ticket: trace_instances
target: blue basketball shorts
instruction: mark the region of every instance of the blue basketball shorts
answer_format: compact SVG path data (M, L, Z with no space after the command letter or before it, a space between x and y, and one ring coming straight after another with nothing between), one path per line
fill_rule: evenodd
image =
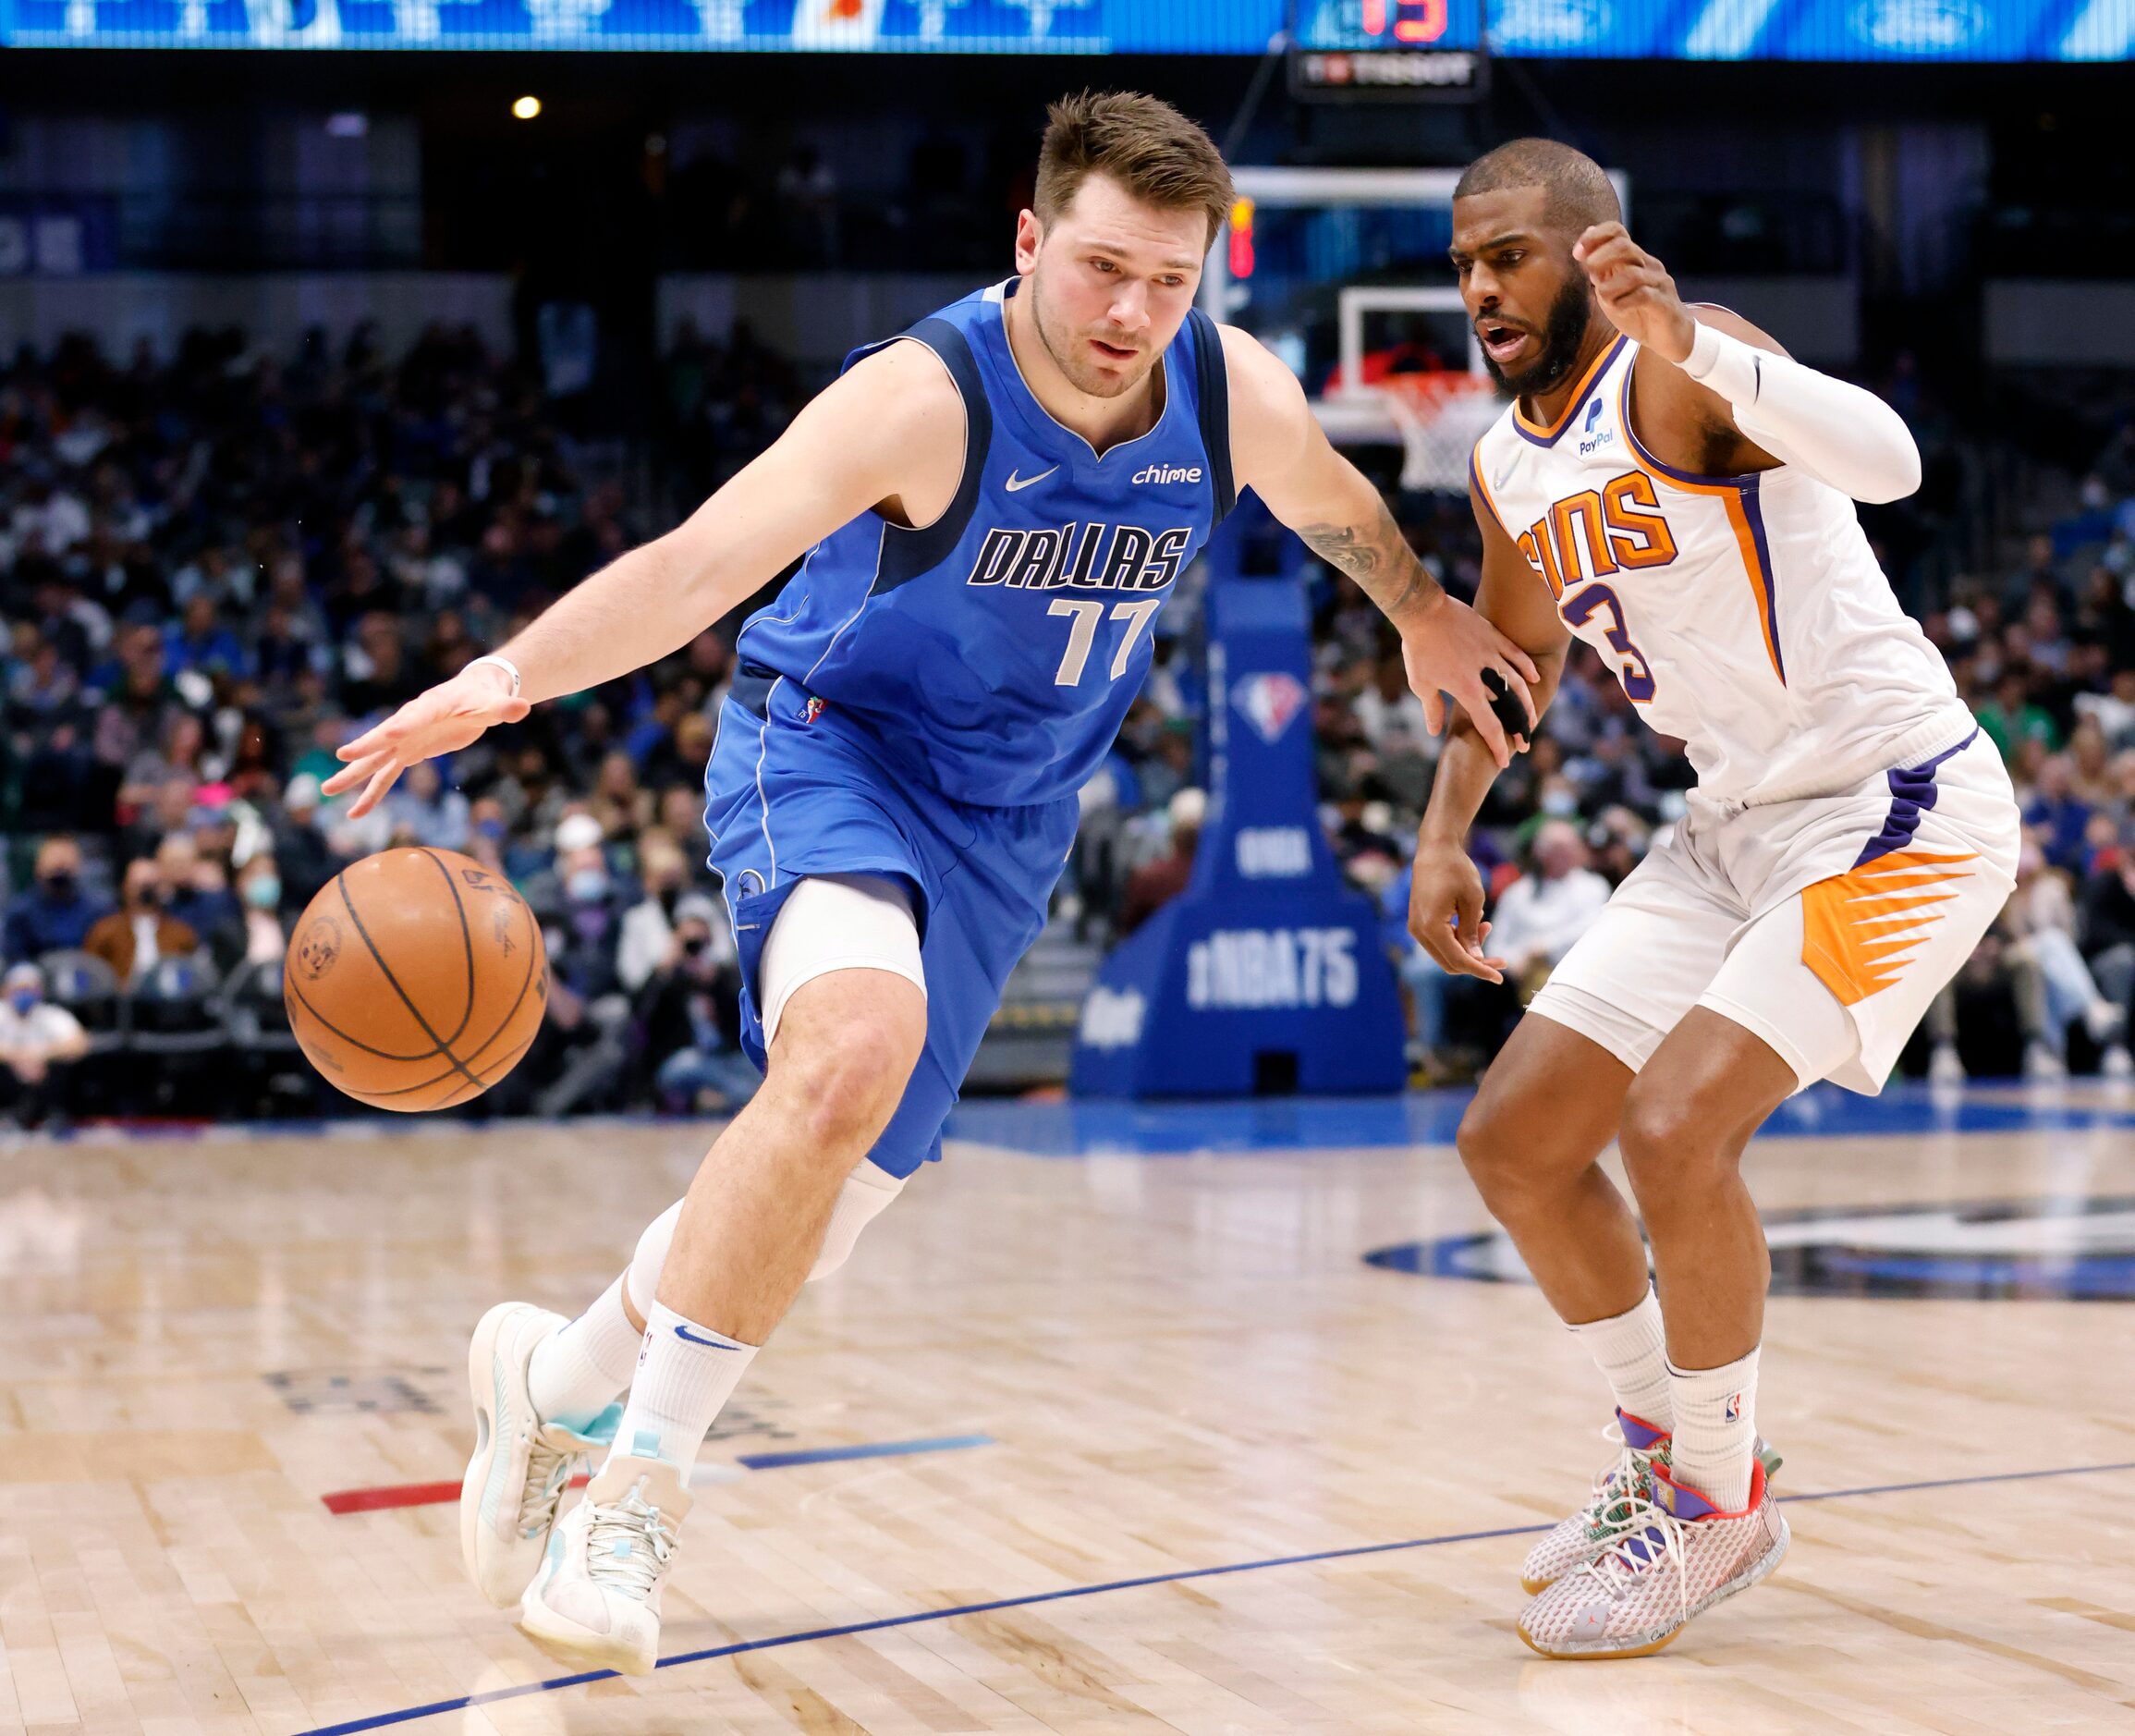
M721 876L742 965L742 1045L760 1069L766 1063L757 980L762 945L782 905L803 878L820 874L879 874L909 887L920 932L929 1013L925 1046L900 1105L869 1156L888 1174L904 1179L941 1154L941 1132L1011 972L1044 926L1049 899L1071 850L1080 813L1075 798L1006 809L956 803L888 767L857 729L809 702L789 683L743 674L724 706L706 776L710 864Z

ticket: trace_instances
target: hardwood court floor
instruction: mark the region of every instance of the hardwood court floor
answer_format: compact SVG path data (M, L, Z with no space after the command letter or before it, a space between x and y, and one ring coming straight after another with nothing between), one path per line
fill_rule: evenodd
M1793 1501L1794 1551L1774 1581L1699 1621L1668 1653L1632 1664L1548 1664L1516 1640L1521 1534L1566 1512L1605 1457L1604 1390L1531 1289L1369 1266L1366 1251L1458 1239L1487 1223L1445 1143L1312 1147L1312 1119L1238 1125L1215 1116L1208 1139L1270 1149L1043 1157L960 1141L869 1233L847 1273L807 1292L708 1449L707 1459L948 1436L991 1436L958 1449L733 1473L702 1489L666 1607L668 1656L883 1621L660 1670L463 1704L562 1673L462 1581L449 1504L335 1516L325 1493L458 1479L466 1449L464 1339L484 1305L512 1294L570 1309L601 1287L694 1167L705 1129L623 1125L13 1143L0 1155L0 1730L290 1733L334 1727L447 1732L982 1731L1981 1732L2135 1730L2135 1358L2126 1302L1782 1295L1772 1302L1760 1421L1787 1457L1783 1494L1965 1478L1963 1485ZM1760 1140L1754 1184L1774 1212L2021 1199L2056 1210L2135 1193L2135 1118L1980 1094L1973 1131L1847 1105L1859 1132ZM1192 1119L1089 1127L1033 1109L1034 1145L1193 1144ZM2077 1221L2078 1270L2135 1253L2126 1201ZM2009 1224L1974 1221L1968 1248L2011 1246ZM993 1141L1018 1137L1015 1111L968 1120Z

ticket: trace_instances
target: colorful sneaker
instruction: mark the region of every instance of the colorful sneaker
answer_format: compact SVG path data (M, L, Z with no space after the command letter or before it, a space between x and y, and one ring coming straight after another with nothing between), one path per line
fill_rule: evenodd
M478 1439L461 1485L460 1525L463 1561L469 1575L492 1604L506 1608L518 1602L539 1568L562 1494L587 1454L606 1445L621 1410L612 1406L582 1432L538 1418L528 1389L528 1370L535 1348L566 1324L565 1317L530 1304L507 1302L492 1308L480 1322L470 1344L468 1371Z
M1714 1604L1759 1582L1777 1568L1789 1544L1789 1531L1771 1495L1763 1464L1753 1460L1749 1500L1741 1512L1721 1512L1694 1491L1676 1484L1659 1466L1651 1468L1652 1499L1633 1500L1639 1522L1621 1531L1594 1560L1577 1568L1536 1596L1520 1618L1519 1633L1534 1651L1554 1658L1624 1658L1651 1655L1669 1644L1692 1619Z
M1522 1566L1522 1587L1531 1595L1537 1595L1564 1575L1595 1559L1629 1520L1635 1507L1651 1500L1650 1467L1656 1456L1665 1462L1668 1435L1617 1409L1614 1422L1603 1431L1604 1437L1619 1441L1622 1449L1614 1466L1595 1477L1590 1502L1556 1524L1529 1553Z
M1563 1521L1532 1547L1522 1566L1522 1588L1532 1596L1569 1571L1594 1559L1625 1528L1636 1529L1638 1503L1652 1499L1651 1465L1670 1466L1669 1436L1618 1409L1615 1421L1603 1430L1604 1437L1619 1441L1624 1449L1616 1465L1597 1477L1588 1504ZM1769 1480L1775 1475L1784 1460L1759 1436L1752 1448Z
M581 1668L608 1668L627 1675L649 1675L657 1663L661 1595L677 1547L677 1529L692 1506L677 1468L659 1460L614 1455L594 1477L581 1500L555 1527L538 1575L522 1598L519 1626L554 1654Z

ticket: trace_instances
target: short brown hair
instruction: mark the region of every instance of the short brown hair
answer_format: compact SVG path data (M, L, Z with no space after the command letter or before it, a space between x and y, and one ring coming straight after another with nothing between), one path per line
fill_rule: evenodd
M1215 144L1202 128L1167 103L1141 93L1084 92L1052 104L1040 154L1033 207L1041 219L1051 224L1070 202L1092 173L1108 175L1137 199L1164 210L1198 209L1207 217L1211 243L1229 214L1234 195L1230 174Z

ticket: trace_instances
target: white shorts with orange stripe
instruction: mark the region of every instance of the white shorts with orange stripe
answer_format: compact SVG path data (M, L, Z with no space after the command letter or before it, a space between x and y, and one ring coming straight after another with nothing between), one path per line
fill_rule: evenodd
M1757 806L1692 797L1690 814L1621 886L1594 926L1568 951L1530 1009L1592 1039L1637 1072L1691 1006L1705 1005L1760 1036L1794 1068L1801 1087L1825 1078L1868 1095L1878 1093L1916 1024L2000 911L2013 886L2021 824L2009 780L1991 740L1976 731L1917 763L1878 774L1842 792Z

